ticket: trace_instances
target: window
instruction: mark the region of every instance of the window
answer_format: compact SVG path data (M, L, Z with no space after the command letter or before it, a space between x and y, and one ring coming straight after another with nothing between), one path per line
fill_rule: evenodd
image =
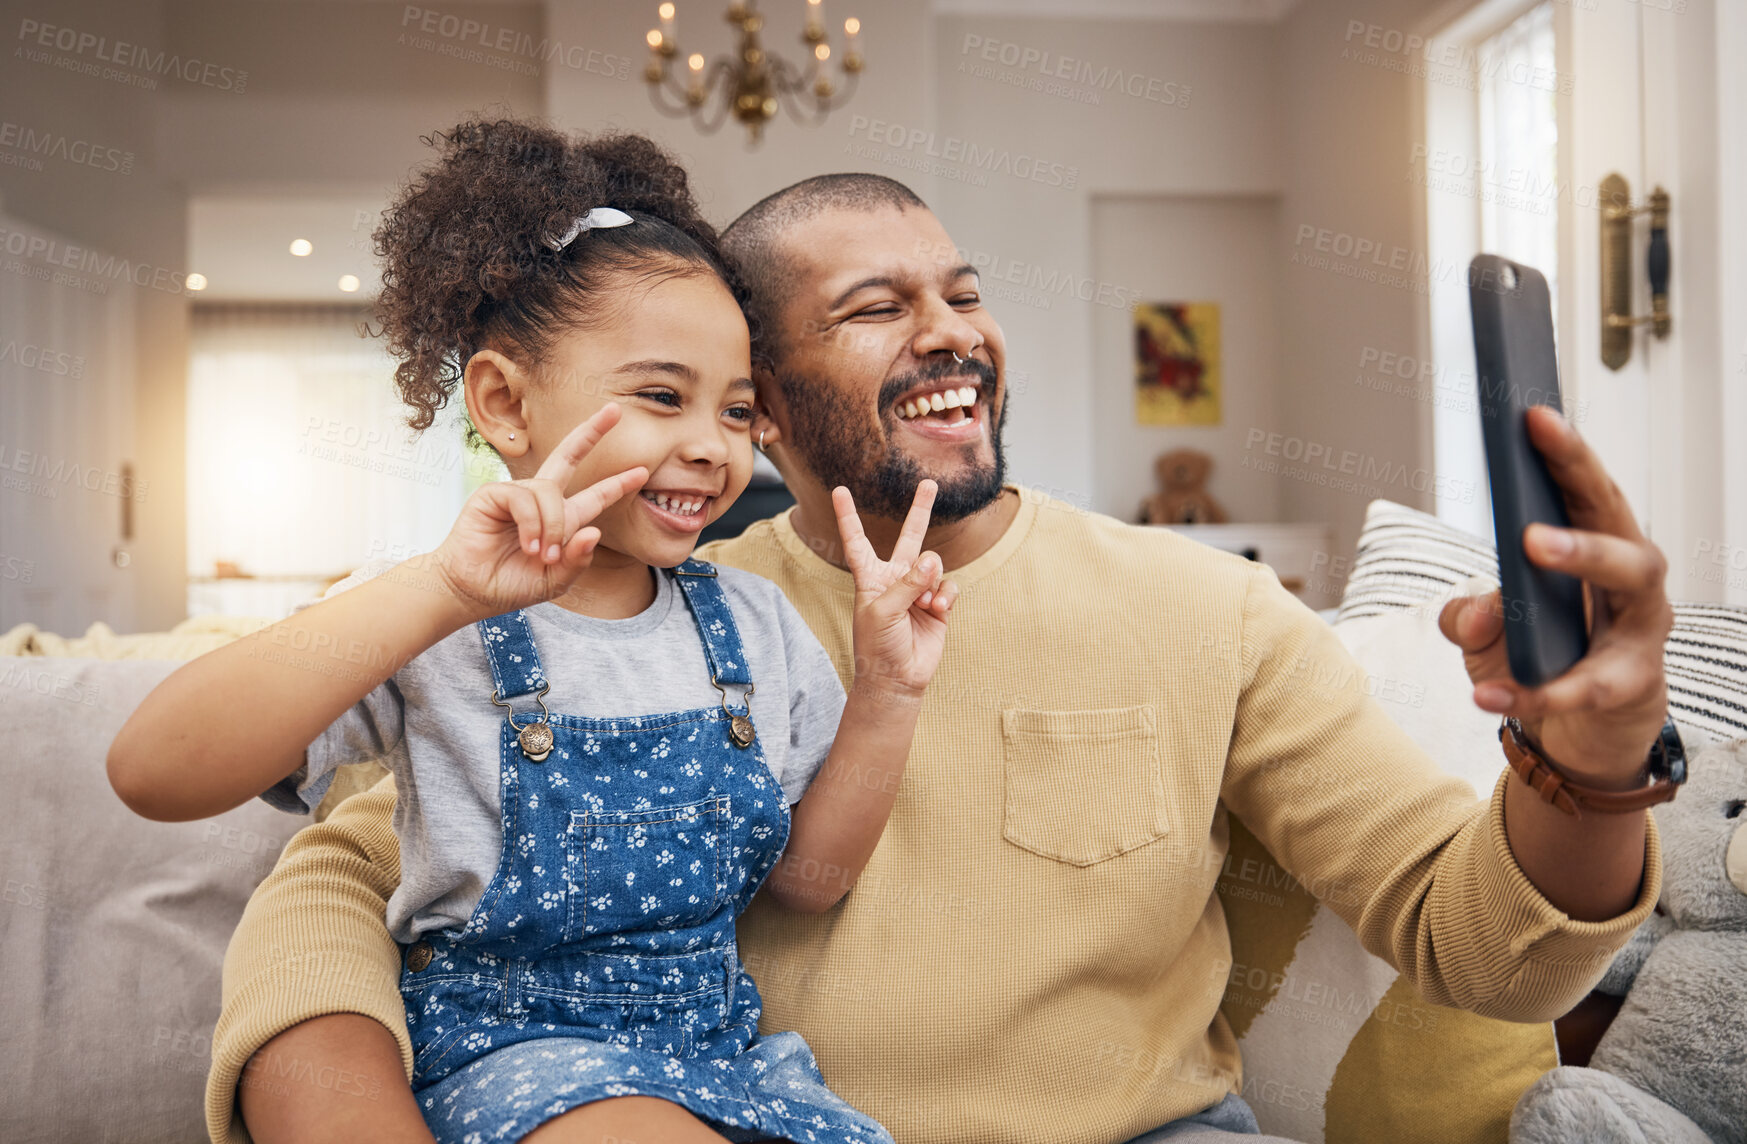
M378 339L361 338L358 327L367 311L349 307L209 306L194 311L188 402L188 554L190 615L218 612L278 617L374 556L402 559L431 550L445 538L470 490L496 474L463 446L464 413L457 398L423 434L405 428L406 408L391 382L395 363Z
M1557 127L1554 84L1536 84L1531 77L1555 75L1552 4L1543 2L1483 42L1478 53L1478 97L1479 149L1485 183L1479 196L1482 249L1540 269L1557 297Z
M1426 142L1423 152L1428 252L1433 264L1463 269L1477 252L1497 253L1541 270L1557 299L1558 176L1554 22L1551 0L1523 10L1519 0L1479 4L1436 40L1438 58L1463 61L1460 69L1434 71L1425 80ZM1441 518L1481 537L1492 537L1492 527L1473 356L1470 308L1465 274L1451 274L1429 293L1430 356L1435 365L1432 429L1434 464L1442 486L1482 490L1469 504L1455 498L1439 498L1436 511Z

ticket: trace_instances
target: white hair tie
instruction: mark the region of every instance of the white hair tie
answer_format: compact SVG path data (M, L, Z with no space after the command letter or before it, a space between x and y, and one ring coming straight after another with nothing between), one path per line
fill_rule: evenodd
M579 235L591 229L620 227L636 221L629 215L614 208L596 207L576 219L562 237L556 239L549 235L544 238L545 244L555 251L562 251Z

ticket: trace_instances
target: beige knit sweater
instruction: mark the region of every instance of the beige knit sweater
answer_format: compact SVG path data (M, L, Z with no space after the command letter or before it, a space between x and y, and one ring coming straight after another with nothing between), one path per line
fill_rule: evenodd
M761 1029L801 1031L835 1091L888 1126L900 1144L1113 1144L1208 1105L1241 1085L1239 1052L1219 1007L1232 957L1215 883L1227 845L1228 811L1239 815L1286 868L1352 925L1367 948L1397 966L1430 1001L1522 1021L1549 1020L1578 1001L1656 902L1661 860L1652 824L1641 896L1631 912L1601 924L1572 921L1542 898L1513 862L1503 832L1501 782L1488 806L1438 769L1367 693L1365 678L1332 631L1261 566L1158 529L1136 528L1025 490L1016 520L989 552L950 573L961 587L941 668L929 690L891 820L862 877L841 905L820 916L790 914L760 895L738 925L743 957L766 1001ZM364 1012L393 1030L411 1067L397 983L398 951L383 929L383 904L399 876L388 783L296 837L247 910L227 957L207 1109L214 1140L246 1140L233 1113L238 1071L265 1040L303 1019L335 1011ZM802 543L785 515L699 555L769 577L782 587L851 682L851 579Z

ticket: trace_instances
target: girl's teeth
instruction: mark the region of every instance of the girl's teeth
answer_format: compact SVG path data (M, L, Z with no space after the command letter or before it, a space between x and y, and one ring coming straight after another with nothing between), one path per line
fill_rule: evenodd
M700 499L683 499L659 493L648 493L644 496L662 508L680 515L692 515L700 511L704 501Z

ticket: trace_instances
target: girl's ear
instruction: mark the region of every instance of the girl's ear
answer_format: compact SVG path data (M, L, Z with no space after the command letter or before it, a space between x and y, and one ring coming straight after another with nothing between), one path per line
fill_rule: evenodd
M526 454L530 445L524 402L527 385L526 374L510 359L494 349L478 350L468 361L462 379L467 412L475 428L507 463Z

